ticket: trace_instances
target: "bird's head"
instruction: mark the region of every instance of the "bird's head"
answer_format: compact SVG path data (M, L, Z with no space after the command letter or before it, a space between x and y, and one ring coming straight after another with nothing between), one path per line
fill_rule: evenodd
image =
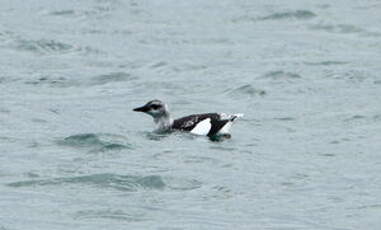
M138 107L132 110L138 112L143 112L150 115L154 118L158 118L169 115L168 114L168 107L166 104L159 100L154 100L147 102L144 106Z

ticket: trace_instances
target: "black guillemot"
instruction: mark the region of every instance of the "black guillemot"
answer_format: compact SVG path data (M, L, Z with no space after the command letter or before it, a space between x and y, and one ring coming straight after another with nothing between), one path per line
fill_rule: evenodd
M156 125L156 131L164 132L176 130L189 132L193 134L206 136L211 137L218 135L230 137L230 133L229 133L231 126L236 119L243 116L243 114L234 114L230 115L222 113L213 113L195 114L173 120L171 117L166 104L159 100L153 100L148 102L143 106L133 109L133 111L139 112L143 112L152 116Z

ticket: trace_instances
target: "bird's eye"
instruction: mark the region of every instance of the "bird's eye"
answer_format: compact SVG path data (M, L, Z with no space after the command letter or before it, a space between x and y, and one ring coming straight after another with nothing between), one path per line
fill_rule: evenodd
M153 104L155 105L151 105L151 108L155 110L159 109L161 106L159 105Z

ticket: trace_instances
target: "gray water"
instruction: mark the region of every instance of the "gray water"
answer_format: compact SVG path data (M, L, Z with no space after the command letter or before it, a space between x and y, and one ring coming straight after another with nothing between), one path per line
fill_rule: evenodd
M300 229L375 230L381 227L381 2L377 0L306 1L182 0L145 1L129 0L42 0L36 1L0 0L0 230L43 229L273 229ZM174 117L205 112L244 113L245 117L239 120L232 129L232 139L214 143L206 138L179 133L160 135L152 133L153 123L147 115L131 112L133 108L155 98L168 102Z

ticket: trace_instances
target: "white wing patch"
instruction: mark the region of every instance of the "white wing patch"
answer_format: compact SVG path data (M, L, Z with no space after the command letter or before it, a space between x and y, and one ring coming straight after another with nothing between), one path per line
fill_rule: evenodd
M197 135L207 135L209 132L211 128L211 119L209 118L207 118L198 123L190 132Z

